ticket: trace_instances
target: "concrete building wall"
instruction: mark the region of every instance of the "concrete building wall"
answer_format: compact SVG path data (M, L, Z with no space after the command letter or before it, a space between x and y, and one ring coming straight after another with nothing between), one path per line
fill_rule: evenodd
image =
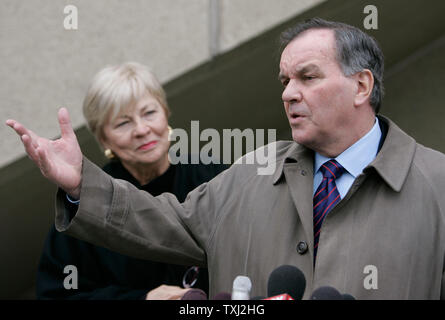
M323 2L325 0L279 0L275 1L265 0L243 0L239 1L229 0L220 0L220 18L221 24L220 31L220 48L223 52L232 49L244 41L259 34L263 31L291 18L295 15Z
M2 76L0 88L0 119L16 118L44 137L53 138L59 134L55 113L62 106L67 107L71 114L73 126L77 128L84 124L81 108L84 95L89 82L95 73L106 65L121 63L125 61L136 61L150 66L161 81L165 82L211 59L214 55L222 53L275 25L323 1L319 0L294 1L290 0L244 0L240 1L226 0L94 0L67 0L63 1L45 0L1 0L0 5L0 72ZM0 128L1 141L0 168L24 155L23 149L11 130L2 124ZM63 12L66 5L74 5L77 9L77 30L65 30L64 20L71 15L71 11Z

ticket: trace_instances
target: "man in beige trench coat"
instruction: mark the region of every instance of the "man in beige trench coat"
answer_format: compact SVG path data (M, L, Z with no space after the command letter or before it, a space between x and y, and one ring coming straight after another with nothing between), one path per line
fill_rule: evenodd
M279 78L284 87L282 98L294 141L280 141L265 147L271 152L275 151L275 171L269 175L258 175L257 164L237 164L207 183L192 191L182 205L169 193L155 198L123 181L113 179L83 157L71 126L66 108L58 111L62 137L53 142L39 137L14 120L6 121L21 137L28 155L36 162L44 176L58 185L56 223L58 230L119 252L150 260L208 266L210 277L210 295L220 292L230 292L233 280L238 275L248 275L253 282L252 295L266 295L268 276L275 268L286 263L302 269L307 281L305 299L319 286L330 286L361 299L439 299L445 297L444 267L445 245L445 155L419 144L388 119L378 114L383 92L383 55L374 40L356 28L342 24L313 18L283 33L284 49L281 56ZM81 202L70 210L66 195ZM323 207L320 217L315 213L318 207ZM256 157L254 152L244 157Z

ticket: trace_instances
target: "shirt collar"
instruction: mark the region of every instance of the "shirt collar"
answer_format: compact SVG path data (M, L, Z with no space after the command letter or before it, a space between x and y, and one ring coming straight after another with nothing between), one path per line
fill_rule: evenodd
M388 185L396 192L400 191L408 175L414 156L416 148L416 141L399 128L398 126L386 117L379 115L378 120L383 122L388 128L385 140L375 159L365 168L365 172L373 168ZM307 148L294 142L290 144L287 141L285 149L277 148L277 167L273 177L273 184L277 184L283 175L284 163L293 162L302 170L307 170L308 173L312 173L314 168L314 152Z
M374 125L369 132L334 159L340 164L355 178L361 173L366 166L374 160L377 154L380 141L382 134L379 124L377 117ZM314 174L317 173L321 166L327 161L331 159L315 152L314 170Z

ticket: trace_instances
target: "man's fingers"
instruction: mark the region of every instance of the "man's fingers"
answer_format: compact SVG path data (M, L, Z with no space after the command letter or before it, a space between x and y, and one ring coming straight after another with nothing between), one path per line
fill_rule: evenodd
M71 123L68 111L66 108L61 108L58 113L58 117L59 125L61 130L61 134L62 138L70 138L75 137L75 134L71 125Z
M11 127L12 127L15 121L16 120L9 119L7 121L6 119L6 123L5 121L6 125L7 125Z
M23 136L24 134L28 134L28 130L22 125L18 122L14 120L7 120L6 123L9 126L20 136Z
M45 177L48 177L50 172L51 166L48 158L46 152L46 150L40 147L36 150L39 160L39 167L42 173Z
M26 152L33 161L37 163L35 164L39 164L39 157L36 150L37 149L35 145L32 143L32 139L26 134L25 134L21 136L21 139L22 141Z
M36 150L39 145L36 139L36 135L32 132L25 128L23 125L16 121L9 118L5 123L9 126L19 135L24 146L26 152L31 160L33 160L38 166L39 162L39 158Z

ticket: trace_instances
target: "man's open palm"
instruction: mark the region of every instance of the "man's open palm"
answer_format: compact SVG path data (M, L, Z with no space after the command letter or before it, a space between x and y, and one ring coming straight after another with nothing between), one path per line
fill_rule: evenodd
M35 162L44 176L64 190L73 198L79 199L80 195L82 160L82 154L76 137L72 127L67 109L61 108L58 113L58 119L61 131L61 138L53 141L40 137L15 120L7 120L6 124L16 131L16 133L20 136L28 156Z

